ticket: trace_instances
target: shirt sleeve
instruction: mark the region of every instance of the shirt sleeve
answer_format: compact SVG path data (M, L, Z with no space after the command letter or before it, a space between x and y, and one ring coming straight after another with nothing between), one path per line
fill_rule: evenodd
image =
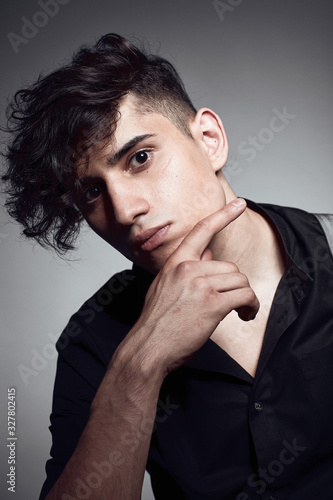
M88 316L83 316L82 310L73 316L57 342L58 359L56 376L54 388L50 430L52 435L51 458L47 461L46 468L47 477L40 495L40 500L44 499L61 474L75 449L88 420L90 406L105 373L109 361L117 346L128 330L125 326L112 320L104 311L96 314L97 318L89 324L87 320Z
M40 500L44 499L61 474L75 449L88 420L90 407L99 386L105 374L106 369L113 354L139 316L142 308L146 292L154 276L139 268L134 271L126 270L116 274L92 297L74 314L57 342L58 357L56 378L54 388L50 430L52 435L51 458L47 461L46 468L47 477L40 495Z

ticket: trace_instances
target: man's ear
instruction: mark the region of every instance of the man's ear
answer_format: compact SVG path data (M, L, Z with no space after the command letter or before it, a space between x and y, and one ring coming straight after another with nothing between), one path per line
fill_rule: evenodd
M202 108L197 112L196 116L191 125L193 137L199 141L210 160L215 171L217 171L224 167L226 163L228 155L228 143L226 134L221 120L217 114L208 108Z

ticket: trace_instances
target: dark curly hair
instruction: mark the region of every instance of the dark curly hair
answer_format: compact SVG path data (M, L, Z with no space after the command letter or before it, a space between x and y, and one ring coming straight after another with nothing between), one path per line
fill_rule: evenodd
M34 84L17 92L7 110L8 123L5 131L11 133L11 140L4 154L7 161L6 171L2 177L8 197L6 204L9 214L23 226L23 234L38 241L43 247L51 247L61 255L73 249L83 218L76 201L78 185L75 167L92 145L103 144L114 132L119 115L119 106L121 98L130 93L136 96L141 112L159 112L168 118L185 134L190 135L189 121L195 114L195 110L174 67L166 60L156 55L148 54L117 34L106 34L93 46L80 48L70 63L44 77L40 76Z

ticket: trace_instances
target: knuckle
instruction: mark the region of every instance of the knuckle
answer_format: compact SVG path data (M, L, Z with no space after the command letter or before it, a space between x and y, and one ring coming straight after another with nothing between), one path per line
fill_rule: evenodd
M196 289L203 292L205 296L209 297L215 293L215 288L211 285L209 284L206 276L198 276L193 280L193 284L195 288Z
M206 219L202 219L195 225L194 229L201 232L202 231L208 231L210 229L210 225L208 220Z
M216 297L217 293L214 287L212 286L210 286L205 289L205 299L206 301L210 301L214 298Z
M235 263L226 261L225 263L227 271L227 272L234 273L239 273L239 269L237 265Z
M246 301L246 302L250 303L255 301L256 300L256 296L254 290L250 287L249 286L243 289L244 297Z
M245 274L241 273L239 273L239 277L240 283L243 287L247 287L249 286L249 282L247 276Z
M181 261L177 266L177 272L180 274L189 274L191 271L192 273L193 265L194 263L191 261Z

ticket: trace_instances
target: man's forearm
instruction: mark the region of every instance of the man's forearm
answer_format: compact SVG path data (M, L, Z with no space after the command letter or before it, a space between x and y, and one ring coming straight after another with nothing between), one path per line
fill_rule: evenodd
M47 500L75 500L75 482L90 477L94 469L92 463L111 461L110 454L114 462L111 472L103 475L103 481L84 498L103 500L135 500L140 498L144 473L160 388L165 377L180 366L208 340L218 325L231 310L236 310L240 318L246 320L253 319L259 307L258 300L247 279L232 262L212 261L212 252L206 249L214 234L220 231L241 214L245 208L245 203L238 200L232 202L223 209L207 217L192 230L168 259L148 290L144 306L138 321L119 346L112 359L102 382L92 403L90 418L73 455ZM94 481L101 479L94 476Z
M138 339L130 336L118 349L112 359L91 406L90 416L85 429L72 456L59 479L45 500L73 500L77 498L77 492L80 485L89 483L91 491L88 498L92 500L133 500L140 499L144 474L153 427L160 387L163 379L159 371L154 369L150 359L136 343Z

